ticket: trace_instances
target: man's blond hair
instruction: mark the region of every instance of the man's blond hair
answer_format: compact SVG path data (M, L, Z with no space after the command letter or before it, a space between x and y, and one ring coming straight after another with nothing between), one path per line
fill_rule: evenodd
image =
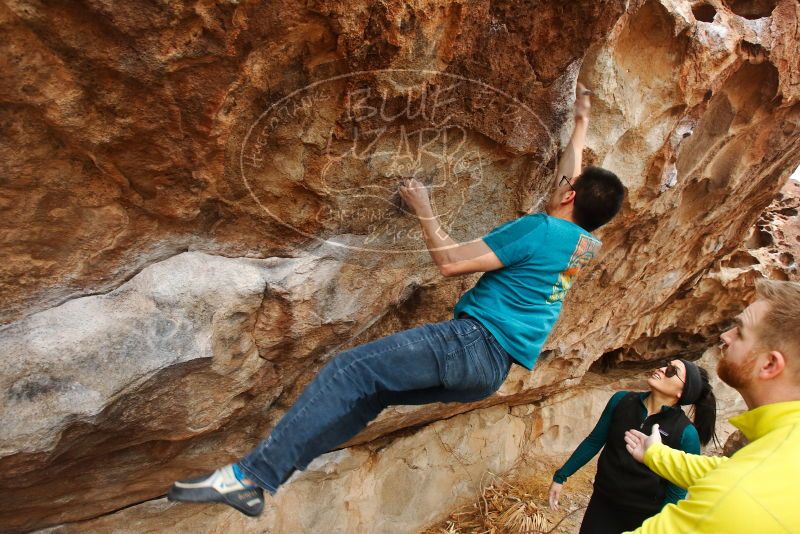
M791 366L800 374L800 283L795 282L760 279L756 281L756 297L769 303L769 309L758 327L758 335L761 347L767 350L778 350L786 356Z

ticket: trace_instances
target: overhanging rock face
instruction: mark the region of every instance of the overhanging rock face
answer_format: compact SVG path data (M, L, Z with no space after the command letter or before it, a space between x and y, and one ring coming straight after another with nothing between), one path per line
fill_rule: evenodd
M640 360L706 344L722 314L736 307L746 293L748 252L734 253L800 159L800 77L797 2L587 1L388 2L197 3L95 2L58 4L12 1L0 6L3 82L0 86L0 224L3 230L0 269L0 385L0 530L22 530L91 518L163 495L172 480L232 459L256 444L324 362L342 348L416 324L448 318L454 301L474 280L442 280L431 267L414 222L394 196L398 176L414 175L430 185L436 210L455 239L471 239L541 203L550 189L559 150L569 133L574 84L578 78L595 92L585 161L617 171L628 189L624 211L598 235L605 241L601 258L577 281L535 374L515 372L498 395L482 405L537 401L578 381L595 360ZM438 406L389 412L353 441L358 443L477 406ZM742 291L715 306L715 290L733 280ZM793 276L791 256L760 272ZM749 250L769 248L757 231Z

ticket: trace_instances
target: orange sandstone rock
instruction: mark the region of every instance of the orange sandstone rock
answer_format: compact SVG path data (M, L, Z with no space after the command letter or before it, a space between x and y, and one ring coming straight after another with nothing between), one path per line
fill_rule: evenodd
M595 95L585 161L617 171L628 189L624 211L598 235L605 241L602 257L580 277L534 374L516 371L490 404L539 401L576 383L597 359L610 365L712 345L720 319L744 303L754 275L796 277L796 206L785 198L771 219L758 219L800 161L798 7L794 0L765 2L660 0L556 1L398 2L110 2L49 3L15 0L0 5L0 130L0 347L0 530L23 530L88 519L163 495L172 480L231 460L256 444L324 362L342 348L421 322L447 319L454 301L472 281L439 279L422 247L416 223L392 195L398 176L416 175L432 187L434 203L455 239L475 239L498 223L518 216L547 197L560 147L568 134L575 81L580 78ZM360 443L478 406L438 406L389 412L353 441ZM188 519L159 512L156 523L136 523L141 531Z

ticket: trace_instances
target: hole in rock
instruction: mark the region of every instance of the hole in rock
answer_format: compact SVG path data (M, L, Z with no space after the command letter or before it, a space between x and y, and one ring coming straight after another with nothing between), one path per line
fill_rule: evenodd
M777 4L777 0L724 0L728 8L735 14L748 19L756 19L770 16Z
M626 347L621 347L605 353L590 366L589 371L596 374L603 374L617 369L629 371L631 375L654 369L662 360L682 357L691 360L697 360L708 346L707 335L681 331L672 331L663 333L655 337L643 337Z
M757 63L765 61L768 56L767 50L759 44L746 41L740 41L739 46L743 54L750 62Z
M773 269L769 272L771 273L769 277L769 278L773 280L784 281L789 281L789 277L788 276L784 271L777 269Z
M597 374L603 374L618 367L623 360L623 349L617 349L605 353L599 358L592 363L588 371Z
M782 252L779 257L779 261L784 265L788 266L792 265L795 261L793 254L786 252Z
M787 217L793 217L797 215L798 215L798 209L793 207L788 207L780 210L777 212L780 214Z
M757 249L769 246L773 244L773 238L771 234L762 228L755 228L747 239L745 243L746 248L751 249Z
M668 10L658 1L651 0L646 2L633 13L628 23L620 35L614 54L619 67L632 76L640 76L643 83L639 89L646 90L652 87L655 81L660 84L665 80L670 80L685 54L688 41L684 33L677 39L674 32L675 22Z
M716 9L711 5L707 3L699 3L701 4L696 4L691 8L695 18L699 21L709 23L713 22L714 18L716 14Z
M758 259L749 253L743 251L739 251L732 255L728 261L726 266L732 268L743 268L758 264Z
M773 101L778 92L778 86L779 76L777 68L771 63L766 61L760 62L756 61L744 64L729 80L723 89L727 95L736 114L735 118L730 127L734 127L750 123L755 115L759 112L770 112L774 107Z
M698 123L691 137L682 143L676 161L679 176L697 176L696 164L700 161L709 161L708 174L709 183L705 186L699 183L689 185L679 210L683 222L693 221L697 216L708 212L708 206L724 201L724 192L733 180L740 180L744 176L747 142L742 136L731 136L731 130L751 125L754 117L760 113L771 114L775 106L770 103L777 91L779 78L777 69L769 61L758 64L745 63L733 74L725 84L709 98L707 111ZM711 198L710 193L715 193L717 198ZM706 173L705 168L700 174Z

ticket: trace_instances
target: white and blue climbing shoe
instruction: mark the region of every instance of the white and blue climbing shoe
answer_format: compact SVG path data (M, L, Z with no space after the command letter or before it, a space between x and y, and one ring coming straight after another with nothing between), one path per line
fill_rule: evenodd
M260 487L242 482L241 470L237 478L236 464L228 465L201 477L175 482L167 495L169 501L194 502L216 502L226 504L251 517L259 516L262 512L264 507L264 498L263 491Z

